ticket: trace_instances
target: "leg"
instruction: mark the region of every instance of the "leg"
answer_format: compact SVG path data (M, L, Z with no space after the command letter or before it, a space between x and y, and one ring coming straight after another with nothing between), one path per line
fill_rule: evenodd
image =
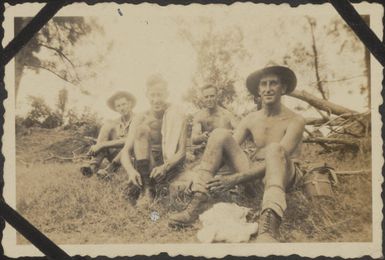
M228 162L236 171L244 171L249 169L249 161L246 155L241 148L236 142L232 136L231 132L225 129L215 129L211 134L209 139L201 161L201 169L212 172L216 172L220 167L222 162L226 158Z
M208 191L205 184L211 179L221 166L222 161L226 158L234 169L237 171L243 171L249 169L249 162L247 157L233 138L229 131L222 129L216 129L211 134L207 144L206 149L203 155L202 160L196 172L191 172L196 175L194 176L193 185L191 189L194 194L192 200L185 211L171 215L169 225L172 226L187 226L192 224L209 205L208 200Z
M286 209L286 189L291 180L294 176L294 172L291 161L290 159L286 157L284 148L279 143L271 143L266 149L265 161L266 165L265 180L265 189L263 197L261 214L258 235L258 242L275 242L279 234L279 227L283 214Z
M90 176L98 171L99 168L104 158L108 157L108 153L105 149L101 149L96 155L92 156L90 161L87 166L81 166L80 170L84 176ZM103 125L99 132L98 138L97 139L97 143L108 141L112 132L113 132L113 128L108 124L104 124L106 125Z
M139 205L144 206L148 205L152 201L154 197L154 191L153 184L150 180L149 176L151 168L151 150L150 135L150 131L149 127L145 125L142 125L137 128L134 144L135 168L140 174L143 182L143 186L140 199Z
M224 161L230 165L235 171L239 172L248 170L250 168L249 161L247 155L243 152L241 148L236 142L232 136L230 131L223 129L215 129L211 134L209 139L204 153L201 162L198 167L198 171L195 182L194 186L199 186L198 191L205 193L209 192L205 188L207 182L214 176L221 166Z

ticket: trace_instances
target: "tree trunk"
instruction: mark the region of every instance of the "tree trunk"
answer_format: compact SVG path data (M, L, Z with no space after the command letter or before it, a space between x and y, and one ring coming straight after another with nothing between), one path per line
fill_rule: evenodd
M318 91L320 92L323 99L326 100L328 100L327 99L323 86L322 81L320 77L319 70L318 50L317 49L316 42L315 38L314 33L315 22L311 20L312 19L308 17L308 20L310 27L312 39L312 46L314 62L315 72L317 87Z
M294 90L293 92L288 95L294 97L295 97L308 103L314 107L318 109L332 114L339 115L350 114L354 114L358 113L358 112L333 103L327 100L323 100L303 90L299 91L300 90Z

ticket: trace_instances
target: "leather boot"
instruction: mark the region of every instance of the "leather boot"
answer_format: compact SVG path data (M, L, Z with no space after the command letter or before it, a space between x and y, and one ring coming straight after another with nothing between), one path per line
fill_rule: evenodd
M207 209L208 203L207 204L208 199L208 195L205 194L200 192L196 192L198 193L195 193L191 201L185 210L171 215L169 219L169 226L174 227L185 227L190 226L198 219L199 215L205 211Z
M276 214L274 210L267 208L262 213L259 219L258 235L257 238L256 242L269 243L275 243L280 241L278 241L279 233L279 227L281 223L281 218Z

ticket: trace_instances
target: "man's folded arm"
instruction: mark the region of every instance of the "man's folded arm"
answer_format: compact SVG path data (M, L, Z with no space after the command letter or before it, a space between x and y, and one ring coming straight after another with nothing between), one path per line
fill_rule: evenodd
M197 115L195 115L193 119L192 131L191 136L192 144L196 145L200 144L205 141L206 141L206 139L202 132L202 128L201 124L197 118Z

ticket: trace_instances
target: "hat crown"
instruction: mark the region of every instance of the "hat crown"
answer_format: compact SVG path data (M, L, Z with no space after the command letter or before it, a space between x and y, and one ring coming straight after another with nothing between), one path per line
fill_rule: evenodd
M274 64L276 65L268 65L265 67L250 74L247 79L246 82L246 86L250 93L255 96L259 96L259 83L261 78L265 75L270 74L274 74L278 75L283 83L287 85L286 94L287 94L291 93L295 88L297 83L297 79L295 74L290 68L283 66L277 65L273 62L269 62L270 64Z

